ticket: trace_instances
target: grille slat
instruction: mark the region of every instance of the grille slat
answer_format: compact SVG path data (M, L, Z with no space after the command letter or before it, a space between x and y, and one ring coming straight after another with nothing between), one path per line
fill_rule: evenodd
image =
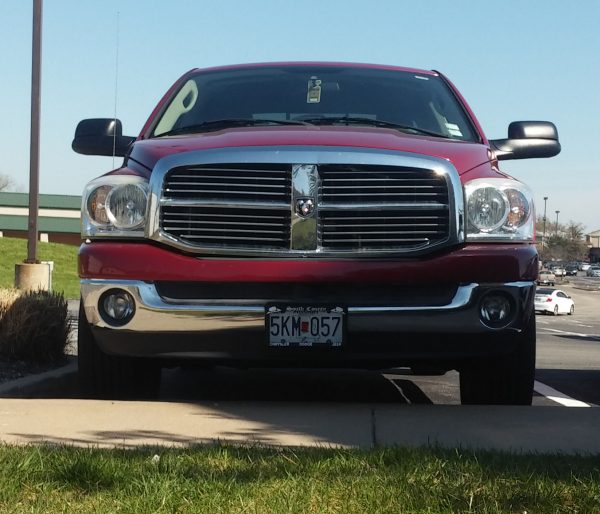
M178 190L170 187L165 189L165 193L170 194L181 194L182 196L187 198L196 195L205 195L209 196L214 195L224 195L222 196L237 195L252 196L253 192L244 191L240 191L225 189L220 190L207 188L199 189L192 189L186 188ZM256 193L262 196L282 196L285 194L280 192L261 191ZM231 186L234 187L243 187L241 186ZM245 188L249 186L244 186Z

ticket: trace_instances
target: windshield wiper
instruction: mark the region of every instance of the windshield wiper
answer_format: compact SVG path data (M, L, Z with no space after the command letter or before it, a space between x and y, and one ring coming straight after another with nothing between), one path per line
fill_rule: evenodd
M248 118L230 118L226 119L211 120L196 124L180 127L155 135L159 137L202 132L206 131L219 130L224 128L257 126L266 125L309 125L309 123L303 121L297 120L258 119Z
M302 118L302 121L308 123L316 125L338 124L351 124L375 126L376 127L389 128L404 131L412 131L416 133L426 135L443 138L452 139L450 136L432 131L410 126L387 121L363 117L341 116L324 116L322 117L316 117Z

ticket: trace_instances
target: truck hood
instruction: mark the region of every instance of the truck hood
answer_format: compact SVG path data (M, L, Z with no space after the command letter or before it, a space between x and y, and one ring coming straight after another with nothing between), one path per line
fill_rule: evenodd
M151 170L159 159L172 154L198 150L219 149L231 147L270 146L329 146L389 150L419 154L450 160L460 175L490 160L489 149L486 145L403 133L389 129L336 126L317 126L269 127L235 128L197 134L139 140L133 145L129 158Z

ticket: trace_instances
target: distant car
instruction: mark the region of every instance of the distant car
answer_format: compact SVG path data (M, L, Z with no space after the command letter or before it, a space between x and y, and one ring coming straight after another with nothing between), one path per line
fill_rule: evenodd
M582 271L587 271L592 266L588 263L580 263L579 266L579 270Z
M566 270L564 267L560 266L555 266L551 268L551 270L557 278L558 277L564 277L566 274Z
M536 312L547 313L553 314L555 316L562 314L574 315L574 301L563 291L558 289L544 288L539 288L536 290L534 302Z
M600 266L590 266L586 272L586 275L590 277L600 277Z
M565 267L566 275L569 276L576 276L578 271L578 266L575 264L570 264Z
M555 284L556 277L555 276L551 271L547 270L541 270L538 275L537 284L540 285L547 285L554 286Z

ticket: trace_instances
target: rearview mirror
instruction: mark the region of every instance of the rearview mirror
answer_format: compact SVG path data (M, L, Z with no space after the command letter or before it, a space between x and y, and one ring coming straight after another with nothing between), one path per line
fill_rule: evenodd
M555 125L551 122L537 121L520 121L510 123L508 130L508 139L503 139L489 140L490 144L498 160L552 157L560 153L561 147L558 138L558 133Z
M115 156L121 157L125 156L130 146L136 138L122 135L122 125L120 120L116 119L110 119L100 118L82 120L77 126L74 139L72 143L72 148L75 152L86 155Z

